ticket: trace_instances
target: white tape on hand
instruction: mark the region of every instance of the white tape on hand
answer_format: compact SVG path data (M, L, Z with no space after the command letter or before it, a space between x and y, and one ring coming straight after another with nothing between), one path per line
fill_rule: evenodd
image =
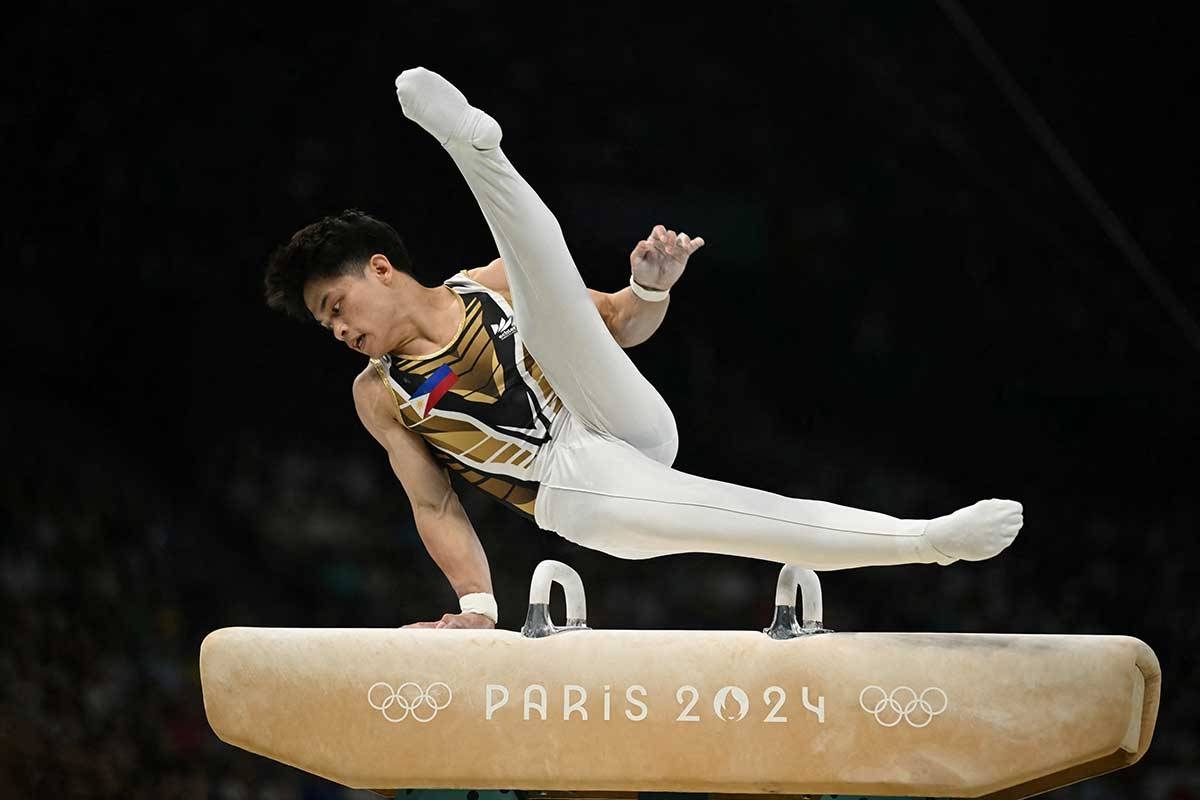
M658 302L667 298L669 294L669 290L654 290L638 285L631 274L630 283L630 287L635 295L644 300L651 302Z
M471 593L460 597L460 608L462 613L474 613L488 617L494 624L498 622L498 608L494 596L489 593Z

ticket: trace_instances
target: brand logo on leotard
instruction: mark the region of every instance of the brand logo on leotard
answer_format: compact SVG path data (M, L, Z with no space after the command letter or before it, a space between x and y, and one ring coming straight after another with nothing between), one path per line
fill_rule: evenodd
M499 323L492 324L490 327L494 335L501 340L506 339L517 331L512 317L507 317Z

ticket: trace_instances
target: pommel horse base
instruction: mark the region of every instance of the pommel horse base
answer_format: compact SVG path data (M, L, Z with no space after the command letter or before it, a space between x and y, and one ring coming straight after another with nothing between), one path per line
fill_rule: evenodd
M813 572L785 565L777 585L775 621L764 631L590 630L580 576L563 563L546 560L534 572L528 616L521 633L500 630L223 628L210 633L201 644L200 665L206 716L219 739L341 784L390 796L396 788L519 789L536 799L579 797L633 798L640 792L1015 799L1031 796L1131 765L1141 758L1151 742L1159 701L1160 667L1147 644L1126 636L881 633L836 633L823 629L820 586ZM557 581L566 593L566 626L554 626L548 614L551 585ZM797 586L803 589L801 612L796 610Z

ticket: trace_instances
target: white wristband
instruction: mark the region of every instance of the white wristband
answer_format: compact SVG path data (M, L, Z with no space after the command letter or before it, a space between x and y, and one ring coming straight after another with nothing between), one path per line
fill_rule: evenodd
M462 613L474 613L488 617L494 624L498 622L498 608L494 596L489 593L471 593L460 597L460 608Z
M636 282L631 274L630 283L630 287L635 295L644 300L651 302L658 302L667 298L669 294L669 290L654 290L643 287L636 283Z

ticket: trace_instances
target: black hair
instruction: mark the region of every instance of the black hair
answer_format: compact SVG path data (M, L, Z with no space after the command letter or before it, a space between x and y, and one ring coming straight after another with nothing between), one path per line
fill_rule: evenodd
M301 320L313 319L303 300L303 291L309 281L360 272L372 255L379 254L386 256L394 268L411 275L412 264L406 248L397 232L388 224L356 209L347 209L339 214L325 217L297 231L287 243L276 248L270 256L265 276L265 294L267 305Z

